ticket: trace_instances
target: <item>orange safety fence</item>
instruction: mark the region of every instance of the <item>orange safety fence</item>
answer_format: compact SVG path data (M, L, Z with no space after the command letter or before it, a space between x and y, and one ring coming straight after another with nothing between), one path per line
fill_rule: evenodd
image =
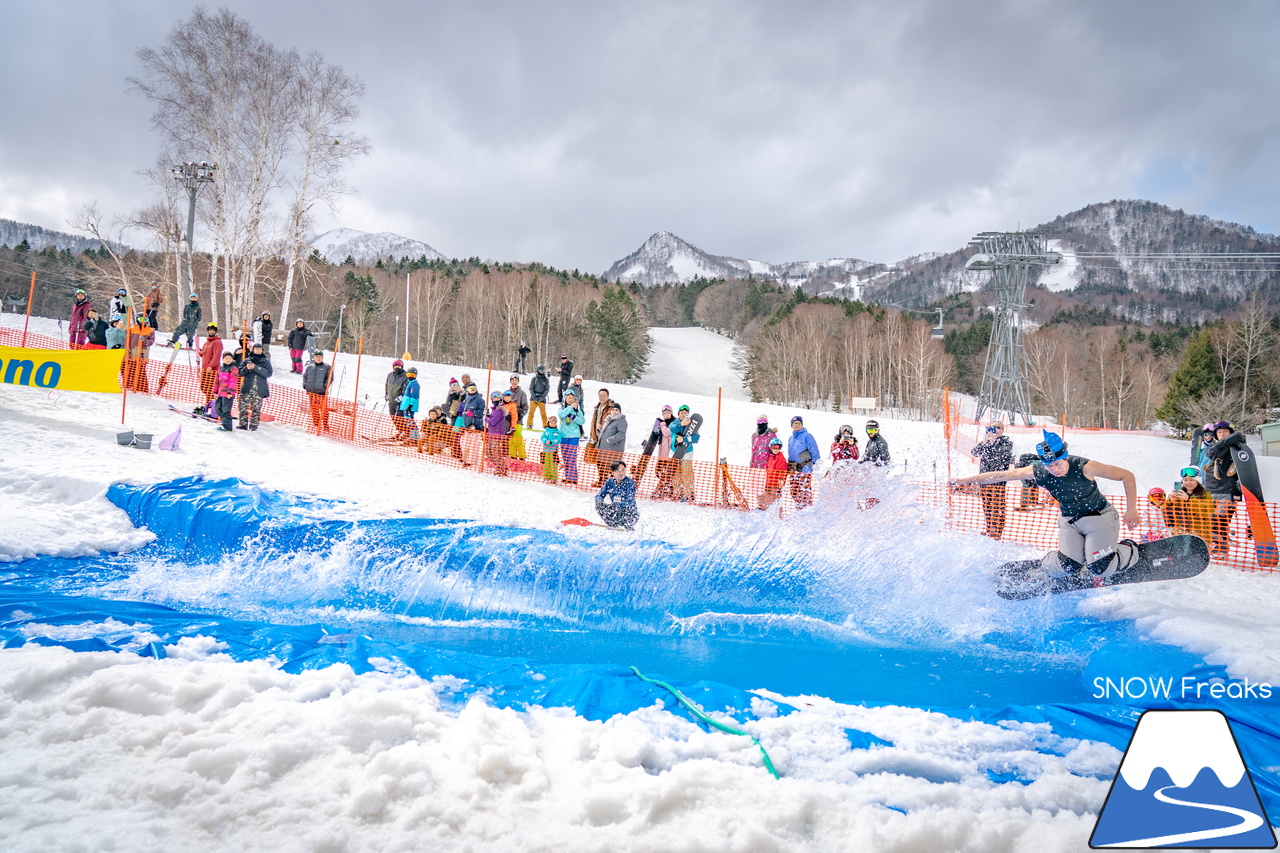
M302 428L330 439L405 458L527 481L552 483L586 493L594 493L616 455L592 452L585 442L572 454L562 447L550 463L544 457L539 431L524 428L519 437L497 436L486 445L486 435L474 430L457 432L446 426L416 425L413 441L392 443L379 441L397 432L390 415L357 406L354 401L308 394L300 389L270 383L270 396L263 400L263 414L279 424ZM696 505L748 511L766 510L786 516L822 491L823 476L771 478L764 469L715 462L713 436L706 429L691 458L681 462L633 453L621 454L637 484L637 496L643 500L683 500ZM1040 500L1026 503L1022 485L1015 481L1002 490L1002 500L989 490L986 509L1005 520L989 531L983 500L976 489L952 491L943 483L919 483L920 502L940 508L951 528L962 532L998 534L997 538L1047 550L1056 546L1058 509L1042 490L1035 490ZM121 373L132 377L132 388L170 401L186 411L212 397L212 377L202 376L195 353L189 353L196 367L182 354L171 364L168 359L126 360ZM1241 569L1275 568L1259 567L1248 532L1247 515L1241 510L1229 521L1229 551L1213 562ZM1121 530L1123 536L1170 535L1155 506L1145 505L1140 508L1143 521L1136 531ZM29 348L69 349L67 341L28 333ZM956 441L956 409L944 406L944 432L950 444ZM20 331L0 328L0 345L19 346ZM1280 516L1280 504L1266 504L1274 529ZM1124 496L1108 496L1118 508L1124 507ZM863 500L857 508L866 509L872 502Z

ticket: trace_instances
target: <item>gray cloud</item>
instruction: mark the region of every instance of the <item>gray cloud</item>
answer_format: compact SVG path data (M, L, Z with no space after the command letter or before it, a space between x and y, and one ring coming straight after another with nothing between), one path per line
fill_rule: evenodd
M711 252L779 261L843 256L891 261L920 251L953 248L977 230L1031 225L1091 202L1138 195L1275 232L1277 183L1280 8L1271 3L1112 2L704 3L359 3L316 0L310 3L228 2L276 45L318 50L369 84L361 122L375 152L350 173L360 192L330 224L396 232L426 241L450 255L534 261L600 271L655 231L669 229ZM190 7L124 0L25 5L7 12L13 39L0 59L6 85L0 93L0 215L57 227L88 197L122 213L144 201L149 188L135 175L155 158L147 104L125 92L124 78L139 71L133 52L158 42Z

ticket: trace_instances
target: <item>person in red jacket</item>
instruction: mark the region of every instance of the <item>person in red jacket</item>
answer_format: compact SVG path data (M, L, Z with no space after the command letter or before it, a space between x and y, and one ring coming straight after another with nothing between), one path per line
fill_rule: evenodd
M830 450L833 464L840 461L855 461L859 459L859 450L857 440L852 427L848 425L842 425L831 446Z
M69 323L69 341L71 349L82 349L88 340L84 325L92 306L91 301L84 291L78 289L75 293Z
M786 455L782 451L783 446L781 440L776 437L770 440L768 447L769 455L764 466L766 472L765 489L758 499L758 509L766 511L779 497L788 475L788 463Z
M200 350L200 386L206 400L206 406L216 397L216 373L221 365L223 350L223 342L218 333L218 326L211 321L207 327L207 336Z

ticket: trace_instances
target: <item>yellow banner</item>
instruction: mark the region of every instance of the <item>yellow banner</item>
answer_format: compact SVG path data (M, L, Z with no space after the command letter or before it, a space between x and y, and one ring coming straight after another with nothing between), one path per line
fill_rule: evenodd
M33 349L0 346L0 383L38 388L118 394L122 392L119 378L124 350L81 350L77 351Z

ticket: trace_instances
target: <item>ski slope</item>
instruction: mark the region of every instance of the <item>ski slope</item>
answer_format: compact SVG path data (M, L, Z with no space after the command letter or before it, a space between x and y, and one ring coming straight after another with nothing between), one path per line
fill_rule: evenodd
M594 721L561 707L501 708L477 698L453 702L456 676L420 677L387 660L363 675L342 664L290 674L268 660L235 661L214 640L194 638L164 648L165 658L40 646L124 635L142 651L149 644L147 623L77 620L23 629L27 646L0 650L0 837L6 850L85 849L176 850L753 850L1066 851L1083 849L1121 755L1115 746L1042 723L979 721L960 711L838 703L822 696L758 691L760 719L749 726L779 764L782 780L767 776L750 741L699 728L684 716L653 707ZM147 484L184 476L241 477L284 492L334 500L334 518L447 517L557 532L564 517L590 514L590 497L535 483L510 482L342 445L282 427L229 435L170 412L163 401L130 395L128 427L160 435L182 426L183 446L173 454L117 447L120 398L0 385L0 556L1 577L21 576L23 558L133 551L151 539L103 496L112 482ZM1213 567L1192 581L1115 588L1073 598L1067 615L1130 623L1143 634L1225 667L1233 677L1280 684L1280 577ZM789 520L646 502L641 504L645 540L681 547L760 540L808 550L823 548L839 518L800 514ZM1169 483L1187 455L1187 443L1151 437L1067 433L1073 450L1134 469L1141 490ZM627 448L639 446L637 427L666 403L688 403L708 414L704 435L714 435L714 366L702 374L672 372L676 385L608 387L633 418ZM940 425L879 419L896 461L892 478L929 479L941 454ZM926 563L953 578L1026 553L1015 544L957 536L937 541ZM727 399L721 419L722 454L744 462L755 417L763 412L785 433L791 409ZM685 364L706 333L670 330L655 337L655 364ZM373 406L391 359L362 359L360 403ZM803 411L823 450L842 421L861 429L865 418ZM442 389L457 366L420 364L424 388ZM937 583L935 599L911 607L933 620L955 587ZM878 551L890 574L911 569L894 551L908 537ZM1261 459L1265 487L1280 493L1279 460ZM954 626L982 637L988 616L974 611ZM301 384L287 373L287 351L273 352L277 382ZM849 730L868 733L889 745L852 747ZM570 533L619 547L612 532L588 529ZM343 354L338 364L350 364L343 396L354 394L354 360ZM797 706L796 714L770 717L775 701ZM54 333L53 321L33 321L33 332ZM1064 614L1046 612L1045 632ZM1020 453L1032 439L1014 437ZM237 588L233 566L225 590Z

